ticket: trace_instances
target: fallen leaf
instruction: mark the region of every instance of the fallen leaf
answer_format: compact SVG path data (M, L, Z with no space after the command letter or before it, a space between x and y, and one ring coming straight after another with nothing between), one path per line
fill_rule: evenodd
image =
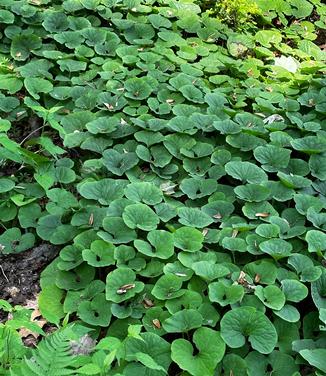
M143 302L145 308L149 308L154 306L154 303L152 302L153 301L147 298L145 298L144 297Z
M122 286L117 290L117 294L124 294L129 290L135 287L135 284L127 284Z
M254 280L255 283L259 283L261 279L261 276L258 274L256 274Z
M155 328L156 327L158 329L162 328L161 327L161 324L159 320L157 319L153 319L152 322Z
M256 213L255 216L258 217L266 218L267 217L271 214L268 213Z

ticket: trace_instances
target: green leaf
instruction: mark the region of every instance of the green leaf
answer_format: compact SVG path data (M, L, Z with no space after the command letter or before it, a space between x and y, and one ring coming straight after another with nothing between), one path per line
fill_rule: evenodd
M264 314L253 307L240 307L227 312L223 317L221 321L221 336L228 346L232 348L240 348L245 344L247 336L252 348L263 354L268 354L272 352L277 342L277 333L274 326Z
M50 284L51 285L44 286L38 298L38 305L41 313L44 318L48 321L57 325L59 325L60 321L64 316L63 305L61 301L64 295L63 290L60 290L57 286Z
M270 195L270 192L268 188L257 184L247 184L245 185L240 185L235 187L234 190L235 193L240 199L251 202L258 202L266 200Z
M14 14L7 10L2 9L1 11L0 9L0 23L9 24L15 23L14 22L14 18L15 20Z
M276 172L283 168L285 168L289 165L291 151L287 149L278 147L273 145L268 145L264 146L258 146L254 151L254 155L257 160L261 163L264 170L270 172Z
M195 125L194 124L191 120L184 116L177 116L168 121L168 125L171 130L176 132L192 134L196 133Z
M217 188L217 184L215 180L213 179L202 179L191 178L182 180L180 185L180 189L191 199L194 199L204 197L210 195L214 192L215 192Z
M86 39L86 44L89 46L98 46L105 42L107 34L106 30L100 29L102 28L92 27L86 27L81 31L81 35Z
M103 164L109 171L115 175L122 176L126 172L135 166L136 166L139 160L136 153L132 152L125 152L121 153L113 149L108 149L103 154Z
M199 89L192 85L184 85L179 89L185 98L192 102L197 103L203 103L204 101L203 95L201 91Z
M308 56L310 57L311 55L314 59L319 60L324 60L325 56L324 57L325 54L316 44L309 40L303 39L298 42L298 48ZM309 5L311 6L310 2ZM305 1L306 3L308 2L306 1ZM301 8L302 7L298 8L301 9Z
M153 358L147 354L138 352L135 355L136 360L143 364L147 369L157 370L158 371L163 371L166 375L166 373L165 369L161 366L157 364Z
M166 302L166 307L170 314L174 314L184 309L195 309L199 308L203 300L200 294L196 291L186 290L184 294L180 297L170 300ZM189 273L189 270L181 267L180 263L176 262L176 263L168 265L170 268L166 267L162 270L165 272L170 272L176 275L184 280L190 280L192 273ZM186 277L179 275L181 274L187 274ZM185 273L176 272L179 271L184 271ZM167 315L168 318L171 315ZM172 268L175 267L175 269Z
M7 91L10 93L8 94L13 94L17 92L23 87L23 81L16 77L16 75L10 74L1 74L0 79L0 89L3 90Z
M294 307L290 305L286 304L280 310L276 311L274 311L274 314L281 318L283 320L291 323L298 322L300 319L300 314L298 310Z
M79 305L77 310L77 314L80 318L82 320L88 324L92 325L97 326L107 327L110 323L111 317L111 303L108 302L104 293L100 293L95 296L91 301L82 301Z
M297 18L305 18L307 17L312 13L313 9L313 5L309 2L305 0L303 1L296 0L292 0L291 2L292 10L293 15Z
M22 61L26 60L30 55L33 51L39 49L42 45L42 43L41 38L33 34L21 34L23 35L18 35L13 38L12 41L10 51L11 55L15 60Z
M69 209L69 208L78 206L78 202L77 200L72 193L63 189L58 188L54 188L52 189L47 191L47 196L52 202L47 205L47 208L49 212L52 204L54 203L61 207L65 209Z
M247 370L248 367L246 362L243 358L236 354L227 354L223 359L223 368L224 372L228 375L233 373L235 375L240 376L244 376L248 375Z
M10 179L6 178L0 178L0 194L3 193L10 191L15 187L15 183Z
M283 279L281 282L282 289L285 295L287 301L295 302L299 302L304 299L308 296L308 288L302 283L296 280L292 279Z
M214 128L223 134L236 134L241 132L241 126L235 122L231 120L221 120L217 121L214 121L213 124Z
M302 357L312 366L315 367L324 372L326 372L326 349L304 349L299 352Z
M111 242L115 244L123 243L127 243L137 238L137 234L135 230L130 229L124 222L122 218L118 217L106 217L103 221L103 227L106 232L101 231L96 234L106 241Z
M92 363L89 363L82 366L83 367L78 368L78 374L89 375L96 375L101 372L101 368L96 364Z
M223 95L220 93L212 92L205 95L205 101L213 111L216 109L224 108L223 107L223 105L228 102L227 101L224 95Z
M299 367L295 364L294 360L290 355L283 353L279 351L275 351L267 357L264 356L254 351L248 354L245 359L248 366L248 374L250 375L267 374L269 371L278 376L284 375L284 373L288 373L290 375L297 375Z
M6 132L11 128L11 124L8 120L0 119L0 132Z
M171 274L167 274L160 277L155 284L151 292L153 296L160 300L173 299L179 297L183 295L185 291L181 289L182 283L182 279L175 275Z
M313 300L314 303L318 309L326 308L326 274L325 267L324 269L323 267L321 276L315 281L311 283L311 296Z
M108 117L110 118L104 117L99 117L94 120L87 123L86 126L87 130L93 134L109 134L116 130L118 127L120 123L119 119L114 117Z
M223 221L232 214L234 210L234 206L232 203L224 201L225 200L215 200L214 198L214 200L210 202L202 207L202 211L207 214L215 220L218 221Z
M318 154L314 154L310 156L309 161L309 167L313 176L316 177L321 180L326 180L326 169L325 156Z
M217 282L209 283L209 298L211 302L216 302L223 307L241 301L244 295L244 288L240 285L228 285L221 281Z
M172 234L166 231L162 230L156 230L149 232L147 237L149 241L149 243L139 239L135 240L134 243L135 248L140 252L148 256L152 257L156 257L162 259L167 259L171 257L174 253L174 249L173 236Z
M320 211L324 206L324 205L319 199L319 198L305 194L297 194L294 196L295 206L296 210L301 214L303 215L307 215L307 213L310 208L314 208L315 210Z
M68 48L77 48L84 42L84 38L79 32L73 31L64 31L57 34L54 34L54 39L58 42L65 45Z
M165 331L169 333L178 333L187 332L193 329L201 327L203 319L200 313L193 309L184 309L174 314L170 317L165 320L162 325Z
M242 252L246 252L247 250L247 244L245 240L240 238L228 237L224 237L222 241L222 247L223 247L231 251Z
M244 183L245 182L256 184L260 184L268 180L268 178L265 172L257 166L250 162L232 161L225 164L225 169L227 174L238 180L240 180Z
M282 258L287 257L291 254L292 249L292 245L288 242L282 239L273 239L265 241L264 241L258 245L261 251L268 254L274 258L276 260L278 260Z
M292 147L296 150L309 154L316 154L324 152L326 147L326 138L324 138L316 136L308 136L293 140L291 142Z
M7 97L7 99L4 95L0 94L0 100L1 98L0 105L0 110L4 112L9 112L13 110L18 107L20 103L18 99L13 97ZM3 119L2 122L5 122ZM0 128L1 130L1 126Z
M43 24L42 24L45 29L46 30L50 32L58 32L63 31L67 29L69 25L67 17L64 13L58 12L46 12L45 15L44 19Z
M265 144L265 142L260 138L253 135L248 134L244 133L240 133L238 134L232 135L228 135L226 138L226 142L233 147L241 150L242 151L248 151L256 149L259 146Z
M61 271L57 272L55 280L55 284L61 289L68 290L80 290L87 287L91 281L93 281L95 274L95 269L91 267L84 263L78 266L72 271Z
M65 247L60 251L59 261L57 265L59 270L72 270L83 262L82 256L78 248L72 245L69 245Z
M5 300L1 299L0 301L0 305L1 309L2 310L6 312L12 312L13 308L10 303L9 303Z
M52 83L45 79L41 78L32 77L28 77L24 79L24 84L27 90L33 98L37 99L41 99L38 93L48 93L52 91L53 87Z
M150 14L148 17L148 19L153 26L153 27L158 28L158 29L162 27L166 28L170 28L172 25L172 23L166 18L159 14Z
M271 47L271 43L277 45L279 45L282 40L282 34L277 30L261 30L256 33L255 39L258 42L263 46L269 48Z
M225 352L225 345L219 333L211 329L203 327L196 330L193 335L193 344L197 347L198 351L197 355L193 355L194 351L192 344L188 341L184 339L177 339L172 342L171 353L172 360L177 363L179 367L194 376L203 376L201 375L213 376L217 365L222 359ZM210 346L206 346L209 342Z
M276 286L272 285L264 287L260 286L256 286L255 291L255 295L263 302L266 307L276 310L278 310L282 309L285 303L286 299L284 292L279 288Z
M149 372L154 374L157 373L155 370L157 365L165 370L164 373L167 373L167 371L171 362L170 351L170 344L165 340L154 333L140 333L140 339L136 338L128 337L125 346L126 353L125 357L128 362L132 362L132 365L136 363L133 361L140 361L144 366L139 367L130 370L130 374L144 374ZM145 356L139 354L147 354L146 358ZM154 366L153 371L149 370ZM161 375L163 370L159 371ZM156 364L155 366L154 361Z
M72 73L73 72L77 72L86 70L87 64L86 62L79 61L71 59L67 59L63 60L59 60L58 63L62 72L66 72L65 71Z
M152 183L144 182L137 182L129 184L126 188L124 192L126 197L132 201L144 203L148 205L155 205L161 202L163 198L163 194L161 190Z
M125 88L127 91L125 95L127 97L137 100L142 100L150 96L150 95L153 90L153 88L148 84L146 79L144 78L140 78L132 77L134 78L130 78L125 81Z
M138 228L142 230L147 231L155 230L157 226L160 221L158 217L153 210L144 204L139 203L137 204L132 204L127 206L124 210L122 216L123 220L128 227L132 229Z
M135 338L141 340L142 340L142 336L141 338L140 334L142 327L141 325L130 325L128 328L128 337Z
M204 238L203 234L198 230L190 227L181 227L175 231L173 235L174 237L174 245L178 248L188 252L194 252L199 251L202 247L202 245Z
M256 230L255 230L258 235L265 238L273 238L278 236L280 232L280 227L275 224L261 224L257 226Z
M35 235L29 232L22 234L20 229L16 227L11 227L3 232L0 236L0 240L1 248L3 254L16 253L22 252L28 249L33 247L35 240Z
M194 263L193 262L192 269L194 270L195 274L199 276L205 280L209 281L226 276L230 273L230 270L225 266L217 264L213 264L207 261L199 261Z
M178 254L178 258L182 264L183 265L188 268L191 268L194 262L207 261L212 263L216 263L217 259L215 254L211 251L207 252L198 251L198 252L191 253L187 252L182 252Z
M133 297L144 289L144 283L142 282L136 281L136 275L134 271L130 269L125 267L120 268L116 269L108 274L106 280L106 299L115 303L119 303L129 299Z
M320 277L322 273L321 269L317 266L314 266L314 265L311 259L307 256L299 254L294 254L289 257L288 262L296 271L299 276L300 274L300 280L303 282L309 281L310 282L316 281Z
M178 210L179 222L184 225L186 226L198 228L203 228L209 225L213 222L213 219L198 208L193 208L183 207L179 209Z
M122 198L124 193L124 188L127 184L127 181L121 180L107 179L103 179L98 181L87 181L81 184L78 189L80 194L84 197L88 199L95 200L99 201L102 205L109 205L113 201L117 199Z
M278 172L277 175L282 183L287 187L290 188L305 188L310 186L312 182L308 179L301 176L296 175L292 174L286 174L282 172Z
M110 243L100 240L96 240L91 243L90 249L84 249L82 252L82 256L84 260L90 265L96 267L102 267L116 264L115 263L114 256L114 251L115 247Z
M317 252L315 253L321 254L322 251L326 250L326 234L320 231L316 230L309 230L306 234L305 238L308 243L308 251L311 252Z

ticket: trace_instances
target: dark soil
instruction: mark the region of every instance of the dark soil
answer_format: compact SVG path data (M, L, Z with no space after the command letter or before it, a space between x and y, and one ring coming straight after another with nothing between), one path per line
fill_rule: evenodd
M319 29L317 33L317 39L313 42L316 43L321 49L325 50L326 46L326 30L324 29Z
M4 299L13 305L24 305L26 300L35 298L35 295L40 291L39 280L40 274L45 267L55 258L59 251L58 247L48 244L42 244L28 251L17 254L4 255L0 253L0 299ZM6 313L0 310L0 322L6 320L7 316Z

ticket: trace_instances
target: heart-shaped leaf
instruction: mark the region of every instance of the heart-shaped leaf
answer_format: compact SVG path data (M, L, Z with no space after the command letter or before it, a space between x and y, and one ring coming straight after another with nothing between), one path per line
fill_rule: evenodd
M195 252L200 250L202 246L202 243L204 239L204 237L200 231L196 229L189 227L181 227L175 231L173 235L174 237L174 243L176 247L185 251L190 252Z
M253 307L240 307L227 312L223 317L221 321L221 336L228 346L232 348L238 348L244 346L247 337L252 347L252 348L263 354L268 354L272 352L277 342L277 333L274 326L264 314Z
M111 173L115 175L122 176L125 172L129 170L133 167L136 166L139 160L136 153L132 152L125 152L121 153L113 149L108 149L103 154L103 164Z
M114 256L114 245L101 240L95 240L91 245L90 249L84 249L82 252L82 257L88 264L96 267L100 267L112 265L115 263Z
M194 350L192 344L188 341L184 339L178 339L172 342L171 351L172 359L178 364L180 368L188 372L194 376L199 376L203 375L212 376L214 375L214 371L218 363L222 360L225 350L225 345L219 333L211 329L202 327L196 330L193 335L193 341L199 352L194 356L193 354ZM210 346L206 345L210 342Z
M82 301L78 307L77 314L83 321L91 325L101 326L106 327L109 325L111 318L111 304L105 298L105 294L102 293L97 295L90 301Z
M254 164L250 162L244 162L240 161L236 162L230 161L225 166L226 173L236 179L243 181L241 182L246 182L254 184L260 184L268 179L266 173L260 168Z
M184 309L174 314L163 322L163 327L166 332L171 333L187 332L195 328L199 328L202 324L203 320L201 314L197 311L193 309Z
M142 240L135 240L134 245L137 250L142 253L146 255L151 257L155 257L163 259L167 259L171 257L174 253L173 236L172 234L166 231L162 230L155 230L150 232L149 232L147 237L149 241L149 243Z
M111 272L107 275L106 282L106 299L115 303L119 303L123 301L127 300L133 297L144 289L144 283L142 282L136 281L136 275L134 271L130 269L125 267L121 267Z
M136 182L128 185L125 189L125 196L132 201L144 203L150 205L154 205L158 204L162 201L163 197L162 191L157 187L153 184L146 182Z
M138 228L145 231L150 231L156 229L159 222L159 218L151 208L144 204L138 203L140 204L136 204L128 205L124 210L122 216L125 223L129 228L133 229Z
M218 282L214 282L209 284L209 297L210 301L215 302L222 306L225 306L230 304L234 304L242 299L244 295L244 288L240 285L228 285L220 281Z

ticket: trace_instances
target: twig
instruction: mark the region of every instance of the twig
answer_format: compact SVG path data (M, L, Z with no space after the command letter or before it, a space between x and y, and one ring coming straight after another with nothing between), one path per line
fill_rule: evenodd
M4 224L0 222L0 224L5 230L9 230L8 229ZM1 251L1 246L0 248L0 253Z
M30 133L20 142L20 146L23 145L24 142L33 134L37 132L46 126L44 125L42 125L42 126L34 130Z
M8 284L9 282L9 280L6 275L4 271L2 266L0 264L0 268L3 275L7 282Z

